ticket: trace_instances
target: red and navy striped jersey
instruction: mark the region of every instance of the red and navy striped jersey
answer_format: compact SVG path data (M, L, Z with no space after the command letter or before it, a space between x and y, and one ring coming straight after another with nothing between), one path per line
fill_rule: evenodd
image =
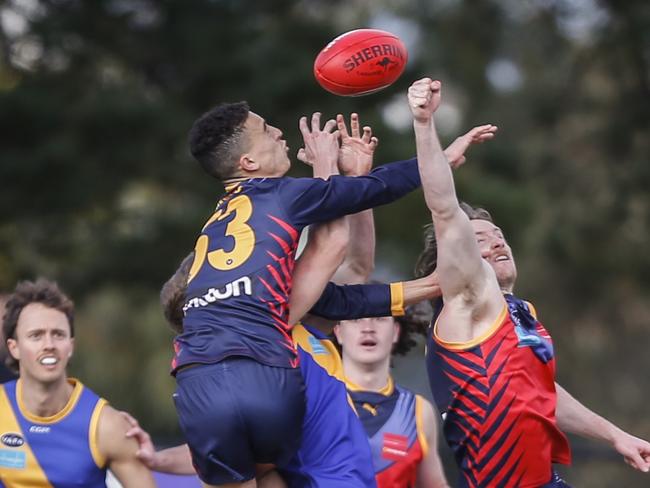
M196 243L195 258L190 272L186 294L184 330L175 340L175 356L172 366L173 370L190 363L213 363L230 356L246 356L264 364L281 367L297 367L297 357L288 322L288 306L292 283L292 274L299 233L308 224L323 222L391 202L417 188L420 183L416 159L380 166L367 176L355 177L333 176L326 180L311 178L264 178L250 179L227 188L227 193L218 203L215 212L205 225Z
M416 486L418 467L426 454L427 444L419 424L421 398L410 391L392 383L392 378L384 392L363 391L348 382L348 390L368 437L372 454L376 481L378 488L411 488Z
M528 304L511 295L506 295L501 314L490 329L481 337L467 343L447 343L437 336L435 322L441 308L439 302L427 343L427 366L432 393L443 418L443 433L454 454L461 473L460 487L484 488L501 487L540 487L552 477L552 463L569 464L571 457L567 439L558 428L555 415L557 399L555 385L555 364L551 339L547 331L530 312Z

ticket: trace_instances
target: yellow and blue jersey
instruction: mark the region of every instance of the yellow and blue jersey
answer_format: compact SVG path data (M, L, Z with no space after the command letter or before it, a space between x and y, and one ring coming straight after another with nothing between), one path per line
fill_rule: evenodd
M422 406L423 398L406 389L394 384L390 377L388 383L381 391L366 391L347 380L347 388L369 440L376 479L378 488L390 488L411 487L416 485L418 468L428 451L428 446L422 420Z
M343 369L340 355L330 338L307 325L297 324L292 333L300 358L300 368L306 387L306 410L302 428L302 445L293 460L281 470L290 488L324 488L328 487L347 488L376 488L370 448L365 432L348 398L343 378Z
M288 323L288 307L292 284L292 275L299 234L309 224L323 222L393 201L418 187L420 183L416 159L380 166L367 176L357 177L332 176L327 180L308 178L254 178L232 185L217 205L215 212L205 225L196 243L194 261L190 270L186 294L184 330L175 340L175 353L172 370L191 363L214 363L233 355L249 357L263 364L279 367L297 367L297 351L291 339L291 327Z
M97 426L102 408L106 405L106 401L74 379L68 379L73 386L72 395L63 409L52 417L39 417L28 412L23 406L20 380L12 381L0 386L0 488L105 488L106 462L98 448L96 438Z
M339 488L376 488L372 455L364 427L358 418L351 399L347 394L341 357L337 348L329 336L306 324L297 324L292 331L292 337L299 355L301 372L306 386L306 406L301 447L291 463L281 470L290 488L322 488L335 486ZM329 282L322 296L314 307L312 313L332 319L352 319L373 316L384 316L403 313L403 291L401 282L388 285L349 285L339 286Z

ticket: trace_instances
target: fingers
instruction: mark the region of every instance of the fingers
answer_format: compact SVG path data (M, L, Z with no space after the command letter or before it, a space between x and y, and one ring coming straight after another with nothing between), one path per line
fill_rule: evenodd
M625 457L625 462L631 466L643 472L648 472L649 468L649 463L644 460L639 453L636 451Z
M369 143L372 137L372 130L370 126L364 126L363 129L363 135L361 139L365 144Z
M337 127L342 137L345 138L349 137L349 135L345 121L345 119L342 114L337 114L336 119Z
M319 112L315 112L312 114L311 123L311 131L314 132L320 131L320 123L321 113Z
M360 137L359 124L359 117L357 113L352 113L350 118L351 132L352 137L358 138Z
M471 137L473 142L481 143L487 140L494 138L495 134L499 127L491 124L476 127L470 131Z
M433 80L430 78L423 78L413 83L409 88L408 93L409 102L412 108L426 107L432 100L435 95L439 99L441 88L441 82L437 80Z
M297 159L302 162L312 167L312 163L307 156L306 152L304 148L300 148L297 153Z
M305 138L309 136L310 132L307 125L307 118L304 116L302 116L299 121L299 127L302 134L303 138Z
M132 416L127 412L123 411L119 411L119 412L124 419L125 419L132 429L131 430L135 427L140 427L138 421Z
M331 133L333 128L337 126L337 121L331 119L327 121L323 129L323 132ZM337 130L336 132L338 136L339 131Z
M127 431L125 435L129 438L133 437L137 440L139 444L141 444L150 439L149 434L140 427L133 427Z
M372 151L374 151L378 145L379 143L379 142L378 138L373 136L373 137L370 138L369 146Z

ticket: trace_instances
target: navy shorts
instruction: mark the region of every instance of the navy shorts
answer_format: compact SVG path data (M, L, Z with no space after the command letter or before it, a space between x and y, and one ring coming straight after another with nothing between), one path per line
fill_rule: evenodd
M300 370L267 366L246 357L230 357L217 363L206 365L198 365L179 371L176 376L177 386L174 399L181 429L190 448L195 469L202 480L209 484L220 484L246 481L255 478L255 465L269 463L281 466L288 462L300 446L302 426L305 410L305 388Z

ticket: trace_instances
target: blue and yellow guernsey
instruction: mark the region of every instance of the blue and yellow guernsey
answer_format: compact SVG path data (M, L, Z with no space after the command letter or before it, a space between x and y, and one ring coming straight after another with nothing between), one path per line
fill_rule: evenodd
M300 367L306 387L306 412L303 424L303 437L302 444L297 454L290 464L282 469L282 473L290 488L298 487L329 486L340 488L376 488L375 476L369 442L363 426L357 417L352 401L347 394L341 357L337 348L329 336L306 324L299 324L291 331L300 359ZM322 296L312 310L313 314L336 320L403 314L403 288L401 283L339 286L329 283Z
M98 449L96 439L97 426L102 408L106 405L106 401L71 377L68 381L73 385L73 393L64 408L52 417L39 417L31 414L23 407L20 380L12 381L0 386L0 488L105 488L106 467L105 460Z
M327 180L311 178L263 178L251 179L229 186L198 238L195 247L195 258L189 273L183 333L176 337L172 372L185 365L196 363L215 363L229 356L245 356L270 366L293 368L298 365L298 355L291 337L291 327L288 323L288 307L292 284L292 275L299 234L306 225L330 220L394 201L418 187L420 183L416 159L380 166L367 176L357 177L332 176Z

